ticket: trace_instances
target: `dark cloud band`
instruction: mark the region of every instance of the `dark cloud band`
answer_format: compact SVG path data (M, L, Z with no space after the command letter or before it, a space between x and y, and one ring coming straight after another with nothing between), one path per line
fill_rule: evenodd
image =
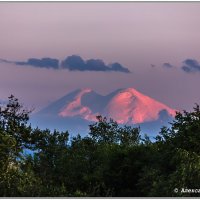
M58 69L59 67L59 61L58 59L48 58L36 59L38 58L31 58L26 62L15 62L15 64L20 65L29 65L34 67L45 68L49 68Z
M2 59L0 59L0 62L8 63L12 63L18 65L28 65L34 67L40 68L57 69L67 69L71 71L102 71L106 72L111 71L119 72L130 73L129 69L125 67L118 63L114 63L109 65L107 65L102 61L104 60L96 59L91 59L84 61L80 56L76 55L71 55L73 56L69 56L59 64L59 60L58 59L50 58L49 57L40 59L36 58L30 58L26 61L18 62L20 61L15 62L9 61Z
M115 63L108 65L105 64L102 60L98 59L91 59L84 61L81 57L76 55L71 55L73 56L68 56L63 62L62 60L61 66L62 68L66 68L72 71L116 71L121 72L130 73L129 69L124 67L120 64L119 63Z

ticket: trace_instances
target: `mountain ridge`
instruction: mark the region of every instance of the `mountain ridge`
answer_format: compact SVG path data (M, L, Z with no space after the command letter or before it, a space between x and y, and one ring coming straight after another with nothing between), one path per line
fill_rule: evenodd
M38 112L38 114L47 115L56 115L63 118L74 117L79 117L86 120L91 121L96 121L96 115L102 115L111 118L122 124L135 124L158 120L159 116L159 113L165 109L169 116L174 117L176 111L164 104L154 99L143 94L137 90L133 88L124 88L118 89L106 95L101 95L89 88L85 88L83 89L78 89L69 93L57 100Z

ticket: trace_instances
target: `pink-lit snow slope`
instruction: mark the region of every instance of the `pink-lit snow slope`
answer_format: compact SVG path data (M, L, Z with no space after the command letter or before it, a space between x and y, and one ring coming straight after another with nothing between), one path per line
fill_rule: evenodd
M168 114L174 118L176 111L161 103L139 92L133 88L121 89L109 98L106 98L110 95L105 96L106 102L103 108L99 110L94 112L92 108L97 104L97 102L93 102L88 105L83 105L82 101L83 97L87 99L88 97L88 102L92 102L89 100L90 96L88 94L92 93L95 94L91 89L86 89L80 90L80 92L76 95L72 101L63 106L62 110L58 111L58 115L62 117L67 117L78 116L84 119L91 121L95 121L97 115L102 115L115 120L121 124L130 123L134 123L134 124L157 120L161 111L166 110Z

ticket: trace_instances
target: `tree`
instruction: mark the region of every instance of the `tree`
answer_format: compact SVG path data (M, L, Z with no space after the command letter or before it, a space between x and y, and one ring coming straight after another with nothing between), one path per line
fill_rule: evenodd
M69 136L68 132L60 132L56 131L52 132L48 129L44 130L41 130L37 128L32 131L31 137L32 139L32 143L34 143L33 154L29 156L29 163L34 171L36 177L40 177L40 179L42 186L41 196L55 196L59 195L60 196L67 195L67 192L65 184L65 176L64 172L66 157L68 154L68 136Z
M78 135L69 141L69 136L68 132L62 132L46 130L35 129L27 125L30 111L23 108L23 107L14 96L10 96L7 106L0 106L0 196L7 197L71 197L106 197L110 196L121 197L173 197L199 196L199 193L191 192L183 192L188 189L196 189L200 188L200 109L198 105L194 106L194 111L190 112L177 113L175 118L170 128L162 127L160 133L153 142L147 137L141 140L140 129L127 126L120 125L112 119L108 120L104 117L100 116L97 117L98 121L90 126L90 130L89 135L82 137ZM30 153L25 153L28 148Z
M0 106L0 196L18 196L22 194L20 191L22 188L22 182L27 182L27 176L33 181L34 177L30 174L27 174L22 170L23 160L24 159L23 154L24 150L29 142L30 138L31 128L26 125L28 120L28 114L31 112L23 108L23 105L19 104L18 99L12 95L8 98L8 102L6 106ZM26 183L24 188L28 189L28 185Z
M138 128L133 128L129 126L120 127L117 122L112 119L111 119L108 121L106 117L98 116L97 117L98 122L94 123L94 124L89 126L90 130L89 135L92 139L98 143L115 144L125 145L128 146L135 145L139 144L141 138L140 137L140 129Z
M192 112L182 111L184 112L177 112L175 119L171 124L171 128L163 127L160 133L156 138L156 142L152 144L152 148L155 148L155 153L151 155L154 159L154 161L145 166L143 169L139 183L139 186L144 195L151 196L163 196L167 197L176 196L199 196L199 193L182 193L181 190L185 188L194 189L200 187L200 152L199 148L200 142L200 110L197 104ZM174 191L177 187L178 192Z

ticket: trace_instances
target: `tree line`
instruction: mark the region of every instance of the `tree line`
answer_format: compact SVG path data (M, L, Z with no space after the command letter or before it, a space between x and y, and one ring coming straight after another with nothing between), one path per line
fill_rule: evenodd
M7 105L0 105L0 196L3 197L181 197L200 196L200 109L198 105L195 105L194 110L190 112L185 111L177 113L174 120L171 124L170 128L162 127L159 134L153 142L147 137L141 138L140 129L127 126L120 126L112 119L109 120L101 116L97 116L98 122L89 126L89 132L87 136L83 137L79 135L69 139L69 132L65 132L42 130L38 128L33 128L28 123L30 111L25 109L13 95L10 95Z

